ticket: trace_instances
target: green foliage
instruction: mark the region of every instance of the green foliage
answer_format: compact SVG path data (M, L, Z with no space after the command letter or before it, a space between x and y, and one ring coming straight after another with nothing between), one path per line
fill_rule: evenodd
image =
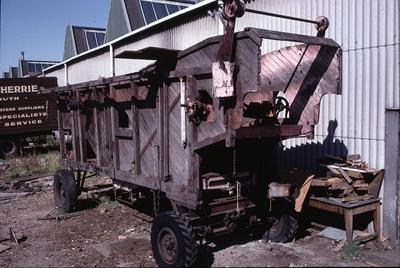
M58 152L50 152L46 154L33 154L20 157L12 157L7 159L7 163L8 167L4 170L0 172L0 179L6 179L19 177L24 176L46 174L51 174L60 168L59 161L60 163L60 156Z
M100 201L101 202L100 205L104 205L105 206L114 208L119 206L119 202L115 200L109 200L111 199L107 196L105 196L101 198Z
M361 256L360 247L353 241L351 241L345 244L341 250L341 253L342 257L349 259L355 259L360 257Z

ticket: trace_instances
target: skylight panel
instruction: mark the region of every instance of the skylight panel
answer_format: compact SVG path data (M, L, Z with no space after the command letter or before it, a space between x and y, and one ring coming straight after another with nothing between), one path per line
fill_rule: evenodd
M96 37L98 46L102 45L103 44L104 44L105 37L105 33L101 32L96 32Z
M179 7L177 5L167 4L166 6L168 10L169 14L172 14L179 11Z
M146 24L149 24L157 20L153 6L153 3L151 2L142 0L141 3L142 11L146 21Z
M158 20L169 15L168 12L166 5L162 3L153 2L154 9Z

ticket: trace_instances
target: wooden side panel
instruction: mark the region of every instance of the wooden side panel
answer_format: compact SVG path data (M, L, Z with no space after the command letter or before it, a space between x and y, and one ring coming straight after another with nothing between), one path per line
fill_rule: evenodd
M119 150L119 165L118 170L130 172L132 172L135 170L134 153L134 143L132 139L133 138L124 138L120 137L117 141L117 145Z
M131 84L127 83L126 85L116 87L115 94L114 104L115 110L114 117L115 127L116 152L117 162L116 170L119 170L128 172L132 172L136 169L135 160L135 151L133 137L133 122L132 99L134 92L133 88L131 88Z
M112 162L111 134L110 123L110 109L106 103L106 96L110 94L108 88L102 88L104 89L99 89L98 102L99 107L98 112L99 134L100 150L102 167L106 167L111 168L113 163Z
M139 123L140 149L140 155L141 175L150 176L155 176L157 173L158 166L157 157L158 159L157 151L158 139L157 134L158 136L157 128L158 130L158 119L157 98L158 88L149 88L142 86L138 88L138 99L137 104L139 108L138 125Z
M72 118L70 113L61 113L62 117L63 129L70 130L72 127Z

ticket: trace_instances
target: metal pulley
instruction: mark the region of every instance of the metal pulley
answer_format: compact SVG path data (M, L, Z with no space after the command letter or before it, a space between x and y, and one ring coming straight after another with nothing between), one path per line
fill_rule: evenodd
M243 0L224 0L223 2L222 13L223 17L228 20L232 20L238 17L242 17L244 15L245 11L245 1Z

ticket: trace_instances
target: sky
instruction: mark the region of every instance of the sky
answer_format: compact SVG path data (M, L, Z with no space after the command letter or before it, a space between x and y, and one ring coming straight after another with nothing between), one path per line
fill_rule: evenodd
M74 25L99 27L106 28L110 3L110 0L0 0L1 9L0 24L1 29L0 44L0 72L8 71L9 66L18 66L18 60L22 51L25 51L25 59L40 60L62 61L66 26L70 24Z

